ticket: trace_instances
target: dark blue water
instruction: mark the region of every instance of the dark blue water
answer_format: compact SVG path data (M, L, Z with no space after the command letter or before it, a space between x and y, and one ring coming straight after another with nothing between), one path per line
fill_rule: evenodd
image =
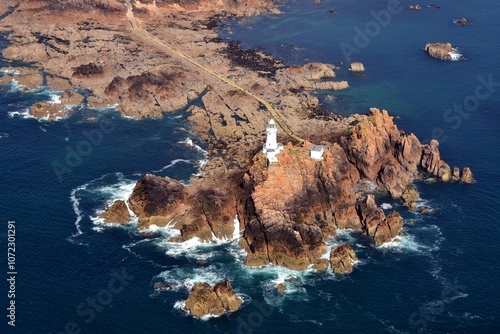
M479 182L470 186L455 184L417 184L425 204L438 208L434 215L414 215L384 196L377 200L401 211L408 223L401 243L378 249L355 233L343 232L328 245L350 240L361 261L352 275L341 279L330 274L300 273L278 268L248 269L242 265L243 256L234 242L215 242L209 245L173 245L164 241L173 231L165 229L140 234L133 227L104 227L94 218L109 200L125 196L140 176L151 171L188 181L204 155L199 149L182 142L189 137L185 111L180 111L161 120L134 121L120 118L117 112L80 107L72 118L49 123L11 114L24 111L36 101L47 100L53 92L44 91L24 93L7 84L0 92L0 132L10 135L0 139L0 210L2 255L6 248L7 220L17 221L17 254L16 333L58 333L63 332L100 333L302 333L307 330L319 333L496 333L500 328L498 301L500 297L499 228L499 197L500 87L495 85L477 105L471 104L483 77L500 83L500 22L500 3L492 0L464 1L436 1L442 8L398 13L351 58L364 63L367 70L362 76L351 76L346 69L347 60L340 47L342 42L354 45L355 27L363 29L374 19L370 12L385 9L387 1L323 1L317 6L311 1L296 1L283 8L284 14L231 21L221 32L221 36L241 41L246 47L260 47L291 64L320 61L345 64L337 71L339 79L347 79L351 86L346 92L319 92L320 99L331 93L337 101L328 107L340 113L365 112L372 106L388 109L402 129L414 133L424 141L434 137L440 138L442 155L450 165L470 166ZM186 316L177 308L188 295L187 287L199 280L215 282L228 276L245 299L244 307L235 314L201 322ZM468 61L442 62L430 58L421 50L426 42L448 41L459 47ZM65 162L69 150L84 149L85 133L101 129L103 137L78 161ZM176 282L180 284L174 291L156 293L153 289L154 282ZM288 282L288 293L278 294L274 286L291 276L298 276L298 282ZM473 25L458 28L451 21L463 15L473 21ZM7 307L5 279L1 279L2 310ZM58 179L53 165L66 167ZM90 312L94 298L103 302ZM208 265L196 264L196 259L207 259ZM114 271L121 272L122 283L116 280ZM331 7L340 10L338 15L329 14ZM2 268L6 268L6 256L2 256ZM99 126L107 126L105 134Z

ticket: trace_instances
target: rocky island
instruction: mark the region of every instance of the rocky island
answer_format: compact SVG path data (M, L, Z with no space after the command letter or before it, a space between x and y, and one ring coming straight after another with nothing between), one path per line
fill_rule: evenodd
M205 241L233 238L235 220L242 232L237 242L247 253L245 264L252 267L273 264L297 270L330 268L336 274L350 273L357 258L349 244L340 246L327 253L326 241L336 235L338 229L358 230L376 246L392 241L402 233L404 220L397 211L385 214L370 189L374 187L400 200L411 210L419 210L416 201L420 198L412 183L423 178L471 183L475 180L469 169L451 168L441 157L437 140L423 145L416 136L398 129L388 111L372 108L365 114L344 117L325 112L310 90L336 90L349 88L348 81L334 81L336 68L331 64L313 63L290 67L260 51L240 49L239 45L222 43L214 30L217 20L232 15L252 15L277 11L274 1L143 0L131 1L37 1L23 2L8 0L0 4L0 11L8 13L2 17L2 29L12 44L3 51L5 59L29 62L39 75L29 74L39 83L40 75L49 87L65 91L66 98L56 105L39 104L32 108L34 117L58 117L59 109L71 104L78 89L91 89L84 102L93 107L113 105L125 116L136 118L163 117L164 113L187 107L193 134L206 142L208 162L187 186L171 178L147 174L138 181L127 201L115 201L101 217L108 223L126 223L131 220L129 210L139 218L138 228L173 225L181 234L170 241L183 242L195 237ZM240 308L241 301L232 291L232 285L227 280L213 287L205 283L195 285L184 307L194 316L217 315ZM274 119L282 146L272 161L263 151L269 119ZM431 44L425 51L445 58L447 49L434 52ZM362 64L354 64L353 71L363 70ZM189 105L197 98L202 103Z

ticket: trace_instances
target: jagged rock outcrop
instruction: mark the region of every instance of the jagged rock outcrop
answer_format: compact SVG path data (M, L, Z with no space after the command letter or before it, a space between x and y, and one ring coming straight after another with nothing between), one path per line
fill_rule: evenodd
M143 179L137 182L129 199L130 208L139 216L147 215L150 216L157 216L166 215L181 204L185 197L187 197L185 188L179 181L166 177L161 177L151 174L146 174Z
M325 151L321 160L309 159L310 143L306 142L300 145L287 144L277 157L280 163L268 165L266 156L257 152L249 164L248 171L237 170L222 177L218 174L210 174L200 179L192 179L191 186L185 186L174 180L147 174L136 186L129 201L130 207L139 217L139 226L143 228L153 224L164 226L168 224L180 230L182 234L171 241L184 241L194 237L207 241L215 238L232 238L234 217L238 215L243 236L238 242L247 252L246 265L259 266L271 263L301 271L311 266L319 270L325 270L326 239L335 235L338 228L363 231L377 246L391 241L401 233L404 222L399 213L393 212L387 215L376 203L375 198L363 184L370 183L398 198L414 211L419 196L411 182L420 177L422 171L438 176L444 181L451 178L452 174L447 164L441 160L438 141L433 141L428 145L422 145L414 135L400 132L386 111L371 109L369 115L355 118L351 127L336 143L324 142ZM470 180L468 171L462 174L463 182ZM222 166L225 162L213 158L212 165L219 161ZM220 138L228 138L227 134L220 134Z
M348 88L348 81L342 81L339 82L329 81L324 80L333 78L335 74L333 65L314 62L299 66L294 66L278 70L276 74L276 78L280 86L287 89L323 90L340 90Z
M475 182L475 180L471 171L469 167L465 167L463 170L461 178L461 182L466 184L470 184Z
M423 152L422 156L421 165L426 171L432 175L439 177L443 182L448 182L451 178L451 170L448 164L442 160L441 161L439 150L439 142L436 140L431 140L430 144L423 146Z
M98 217L104 219L105 223L124 224L130 221L131 217L126 204L123 200L117 200Z
M233 220L236 214L235 203L235 195L229 188L225 188L226 181L218 182L217 186L211 183L206 183L193 187L186 187L176 180L166 177L160 177L152 174L148 174L136 184L128 201L130 208L139 218L139 228L147 228L151 225L165 226L170 224L181 231L181 235L171 240L182 242L196 236L205 242L215 238L226 239L231 238L234 229Z
M411 210L414 211L417 209L417 205L416 201L420 198L418 193L413 186L409 185L408 185L403 193L401 197L402 202Z
M402 234L401 230L403 226L404 222L398 211L394 211L388 215L385 220L378 225L374 235L374 242L377 247L387 242L391 241L397 236Z
M218 283L213 287L207 283L198 283L194 285L190 294L185 303L184 309L189 312L190 315L200 318L207 315L216 316L220 316L227 312L232 312L236 311L241 307L242 301L234 292L228 278L223 282Z
M248 219L245 230L245 245L249 250L246 263L250 265L260 265L271 263L297 269L304 269L315 262L327 250L323 241L326 235L333 235L337 224L345 224L349 221L354 225L359 225L359 218L337 219L333 213L337 208L353 206L356 202L355 185L359 180L359 174L354 166L350 164L345 153L339 145L334 144L329 151L325 152L323 161L317 162L308 158L310 152L304 148L287 145L279 155L280 163L266 168L265 155L257 155L246 179L245 187L250 196L247 202L247 215Z
M330 256L330 262L332 270L335 274L350 274L353 270L353 265L352 267L353 262L358 261L354 251L349 244L339 245L334 247L331 251Z
M382 209L375 203L374 195L368 195L367 197L361 198L358 204L358 210L363 226L364 233L368 236L372 236L376 247L390 241L400 233L404 223L402 218L398 212L394 211L390 214L386 216Z

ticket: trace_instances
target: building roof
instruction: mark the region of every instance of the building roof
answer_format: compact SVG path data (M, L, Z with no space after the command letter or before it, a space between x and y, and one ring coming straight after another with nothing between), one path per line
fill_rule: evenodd
M311 151L316 152L323 152L324 150L324 146L322 145L317 145L313 146L313 147Z

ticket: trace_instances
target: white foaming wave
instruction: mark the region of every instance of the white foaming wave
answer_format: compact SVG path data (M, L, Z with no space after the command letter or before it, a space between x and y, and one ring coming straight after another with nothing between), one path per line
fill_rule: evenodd
M336 230L337 234L336 240L342 240L342 242L352 243L356 241L356 238L351 234L356 233L356 231L352 229L338 229Z
M109 173L90 181L84 184L73 189L70 194L70 200L72 204L75 213L77 217L75 221L76 233L69 238L71 239L80 235L84 233L83 232L80 223L84 217L84 213L80 208L80 202L82 198L77 195L81 192L89 191L94 193L96 189L90 189L98 182L104 180L107 176L113 175L119 179L118 184L117 190L122 189L121 195L123 198L126 191L131 191L130 186L124 185L131 180L125 180L123 173ZM106 188L110 186L105 186L103 187L97 188L97 192L102 191L106 192ZM89 215L89 219L98 221L99 218L96 219L95 216ZM95 214L100 211L96 210ZM129 208L129 212L133 213Z
M114 103L116 104L109 104L103 107L97 108L91 108L87 106L89 108L96 111L102 112L106 112L114 110L117 110L118 106L119 108L119 103ZM131 117L134 119L136 118Z
M237 244L241 236L240 229L240 223L237 215L236 214L233 220L233 232L231 236L226 238L221 238L217 237L212 231L212 241L218 244L236 243Z
M211 285L214 285L222 281L227 275L219 270L213 265L202 267L190 267L184 266L166 270L162 272L153 278L154 282L175 283L178 285L172 288L173 291L178 291L182 289L189 291L192 289L195 284L205 282Z
M432 248L426 245L417 242L414 235L406 234L402 236L397 236L390 241L383 244L376 248L383 250L388 250L400 253L405 252L422 253L426 253L432 250Z
M198 161L198 165L200 168L204 168L208 162L207 156L208 154L208 152L204 150L199 146L193 143L192 139L190 138L185 138L187 139L178 142L178 143L185 144L188 146L193 148L199 152L202 153L205 158ZM201 176L201 173L199 172L194 176Z
M182 300L180 300L175 302L173 307L178 310L182 312L184 315L188 316L190 313L185 308L186 301ZM220 316L218 316L211 314L206 315L201 317L194 317L196 318L203 321L206 321L212 318L216 318Z
M77 216L77 218L75 222L75 226L77 230L76 234L73 234L73 237L75 237L82 234L83 233L80 226L80 223L83 217L83 213L80 209L79 204L79 200L77 197L77 192L83 190L85 190L89 184L90 183L87 183L83 185L76 188L71 191L70 200L72 202L72 206L74 211Z
M51 92L50 96L49 94L50 99L49 99L48 103L53 104L61 104L61 100L62 92Z
M393 209L393 206L391 204L387 203L383 203L380 205L382 209L387 210Z
M332 249L336 246L340 244L340 243L336 238L332 237L330 237L326 242L326 252L319 258L326 259L330 260L330 254Z
M7 113L10 119L11 118L16 117L16 116L24 119L35 118L36 118L29 113L30 109L28 108L21 111L15 111L9 112Z
M193 146L193 142L191 138L187 137L189 138L183 139L185 140L178 141L178 143L187 145L187 146L191 147Z
M179 163L186 163L188 164L193 163L189 160L183 159L176 159L169 162L171 163L158 170L154 170L151 172L156 173L158 173L170 168L174 166Z
M296 316L292 316L289 318L289 322L296 323L312 323L321 327L323 326L323 323L319 321L311 319L310 320L306 319L305 320L301 319L300 319Z
M182 257L199 260L201 259L206 260L214 256L220 255L220 250L214 249L224 244L228 244L228 241L213 240L209 241L202 241L199 237L194 237L184 242L171 242L163 240L158 243L157 246L165 250L166 255L176 258L180 258ZM169 231L167 240L176 235L180 235L180 231L172 228ZM236 255L231 252L231 254Z
M452 61L457 61L462 60L464 59L463 55L458 52L457 51L456 49L450 52L449 53L450 56Z
M105 207L107 208L112 205L115 201L120 200L124 201L129 213L131 217L131 220L128 224L132 223L135 227L138 222L138 218L135 214L130 208L127 200L131 195L136 184L136 181L123 179L112 185L103 186L92 191L95 193L99 193L107 197L106 203ZM105 223L104 219L99 217L106 209L96 209L93 216L89 216L90 220L92 221L95 226L93 228L95 231L102 232L104 227L104 226L113 227L122 227L125 225L119 224L115 224Z
M240 226L240 222L237 215L236 214L233 220L233 224L234 228L233 233L233 237L232 241L238 243L239 239L241 236Z
M1 71L3 73L9 75L18 75L18 76L20 75L20 71L18 70L9 69L5 69Z

